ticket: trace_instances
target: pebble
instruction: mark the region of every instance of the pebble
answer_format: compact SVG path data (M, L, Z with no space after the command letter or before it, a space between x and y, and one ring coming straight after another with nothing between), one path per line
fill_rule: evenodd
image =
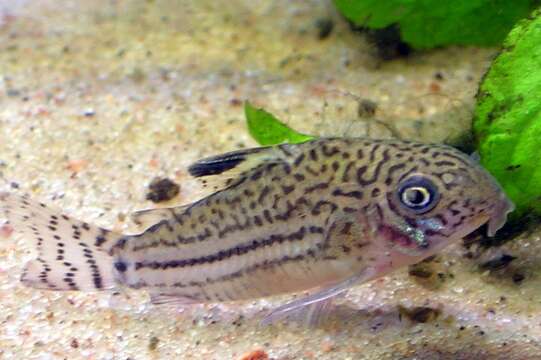
M180 186L171 180L167 178L155 178L149 185L149 190L146 195L146 199L156 203L170 200L179 194L180 190Z

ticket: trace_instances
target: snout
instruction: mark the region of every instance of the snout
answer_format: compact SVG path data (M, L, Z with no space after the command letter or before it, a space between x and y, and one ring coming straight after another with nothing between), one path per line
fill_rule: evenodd
M504 225L507 219L508 214L515 210L515 207L513 203L506 195L503 191L500 191L500 194L496 203L490 214L490 219L488 223L488 230L487 234L491 237Z

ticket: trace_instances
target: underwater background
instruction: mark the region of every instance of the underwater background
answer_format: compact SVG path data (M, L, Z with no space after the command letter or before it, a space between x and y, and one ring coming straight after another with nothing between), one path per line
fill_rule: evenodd
M186 167L199 158L257 144L246 128L243 101L265 108L299 132L321 136L362 136L457 143L470 131L478 86L499 48L449 47L415 51L389 47L382 51L363 31L353 31L331 1L109 1L0 0L0 190L28 193L64 209L67 213L115 230L135 230L128 213L153 205L148 199L149 185L154 178L167 178L180 186L178 194L160 206L187 203L200 198L203 190L189 177ZM243 303L196 306L188 309L150 305L145 292L97 293L82 294L43 292L23 287L18 280L24 263L33 257L29 243L6 227L0 227L0 359L366 359L541 359L541 232L535 228L507 241L457 243L432 260L352 289L325 322L314 328L291 322L259 327L261 317L287 298L273 298Z

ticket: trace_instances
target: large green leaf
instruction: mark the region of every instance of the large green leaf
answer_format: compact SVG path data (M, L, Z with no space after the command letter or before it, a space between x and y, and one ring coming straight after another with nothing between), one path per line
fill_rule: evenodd
M402 40L416 48L431 48L439 46L456 44L463 45L480 45L484 46L499 45L513 25L519 19L526 16L532 8L532 4L540 2L536 0L401 0L335 0L336 6L343 15L357 25L375 29L380 29L395 24L399 26Z
M529 19L520 21L505 40L503 50L494 61L480 86L474 121L474 130L482 163L500 182L517 207L517 216L532 210L541 216L541 11L536 11Z
M249 131L253 138L261 145L272 145L286 142L289 143L298 143L307 141L315 138L313 136L300 133L292 129L283 123L271 114L264 110L253 107L249 102L246 102L244 109Z

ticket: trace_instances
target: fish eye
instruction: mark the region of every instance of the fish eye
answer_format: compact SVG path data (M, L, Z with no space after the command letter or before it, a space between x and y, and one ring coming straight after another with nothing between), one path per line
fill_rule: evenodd
M401 183L399 187L398 194L399 200L402 205L418 214L421 214L429 211L435 207L439 200L439 193L432 181L420 176L412 176Z

